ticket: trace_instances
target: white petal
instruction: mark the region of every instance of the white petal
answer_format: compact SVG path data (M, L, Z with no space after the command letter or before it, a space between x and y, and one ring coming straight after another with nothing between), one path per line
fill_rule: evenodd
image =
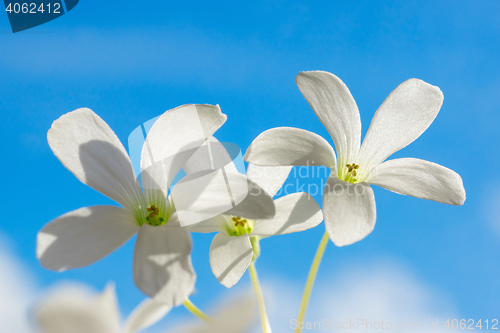
M268 236L280 234L284 234L302 231L312 228L320 224L323 219L323 215L319 206L313 198L307 193L302 192L288 195L275 200L276 212L275 218L257 220L252 234L264 236Z
M355 101L346 85L336 76L328 72L316 71L302 72L296 76L296 81L300 90L318 117L330 134L335 144L339 160L342 164L347 163L356 157L359 150L361 137L361 124L359 112Z
M323 210L326 230L334 244L338 246L342 246L349 245L361 240L371 233L374 228L376 219L376 209L373 191L369 185L365 183L352 184L341 180L335 177L330 177L327 182L323 199Z
M181 228L169 227L168 224L161 226L152 226L145 224L140 228L135 249L134 260L134 277L136 285L147 295L154 298L159 302L171 307L179 305L193 292L196 276L192 267L191 258L192 243L190 233L185 229Z
M164 317L171 309L171 307L164 304L158 302L153 299L146 299L140 304L135 308L128 318L124 326L123 333L133 333L141 330L147 328L156 323Z
M275 206L272 197L267 193L258 185L247 178L247 187L240 188L235 186L231 186L231 193L244 193L245 188L248 192L248 193L244 199L237 205L226 212L226 214L234 215L251 219L272 218L275 214ZM227 174L229 184L235 184L239 185L243 182L235 181L243 175L237 174Z
M77 289L73 287L72 289L62 289L44 299L35 312L35 316L38 324L44 333L86 333L90 332L95 333L119 333L119 314L116 302L116 297L113 288L108 287L102 295L96 296L89 294L87 290Z
M236 144L225 142L219 142L216 138L212 136L201 146L195 152L183 166L183 167L187 175L203 171L211 170L213 171L222 168L224 168L226 172L238 172L236 165L237 159L242 163L241 156L241 149Z
M168 184L164 181L165 179L165 165L162 163L155 163L147 168L142 170L141 174L144 193L146 203L145 203L144 207L148 207L154 205L160 209L160 211L165 212L168 210L167 193L168 192L167 188Z
M405 147L415 140L426 130L436 117L440 109L443 102L443 95L439 88L417 79L409 79L401 84L389 95L376 112L369 127L359 154L358 161L353 161L370 171L374 167L381 163L391 155L401 149Z
M108 282L105 289L101 294L96 297L95 302L95 307L99 309L101 313L114 327L116 322L119 326L120 320L120 314L118 302L116 294L115 285L113 282Z
M263 166L309 166L322 165L334 168L336 167L336 160L334 150L325 139L315 133L300 129L285 127L281 127L268 130L260 134L252 143L246 152L243 158L247 162Z
M202 125L203 131L205 135L205 138L209 138L211 136L224 124L228 117L225 114L221 113L219 105L197 104L196 106L199 118Z
M231 225L231 217L227 215L222 214L206 220L201 222L190 225L186 227L189 231L194 232L204 233L219 232L226 232L227 228L225 227Z
M217 216L226 212L242 201L248 194L248 182L246 176L238 173L227 174L222 168L212 172L210 171L200 172L188 175L182 179L172 188L171 197L176 209L181 225L186 226Z
M41 230L37 237L37 256L42 266L48 269L58 271L86 266L103 258L128 241L139 229L132 215L123 208L112 206L92 206L78 209L65 214L52 221Z
M54 153L65 167L70 171L81 181L119 203L133 212L142 202L143 195L134 173L130 160L125 149L115 134L105 122L91 110L83 108L66 114L54 121L47 135L49 145Z
M181 225L186 226L212 218L221 214L225 214L236 215L252 219L261 218L272 217L275 213L273 200L267 193L254 183L248 180L246 176L239 173L225 173L224 170L219 169L212 172L190 174L177 183L173 188L171 194Z
M151 128L144 143L141 158L141 170L150 170L149 177L143 177L143 186L146 193L151 189L155 190L162 189L166 198L169 185L173 178L182 167L185 162L193 155L197 148L205 142L225 121L227 117L221 113L219 106L203 105L196 105L192 104L182 106L168 111L159 117Z
M461 177L455 172L447 168L437 164L423 160L412 158L404 158L400 159L396 159L385 162L373 169L369 177L366 181L371 184L375 184L397 193L435 201L453 205L461 205L464 203L466 196Z
M237 236L229 236L223 233L219 233L214 238L211 244L209 256L211 268L213 273L220 283L229 288L238 282L251 262L253 254L252 246L249 239L248 235Z
M286 180L293 166L275 167L264 167L249 163L247 171L247 177L252 181L258 185L267 193L272 197L274 197Z

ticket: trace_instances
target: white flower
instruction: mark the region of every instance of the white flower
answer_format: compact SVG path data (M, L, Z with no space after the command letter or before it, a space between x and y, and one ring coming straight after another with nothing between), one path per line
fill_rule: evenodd
M326 72L314 71L301 73L296 77L297 85L332 138L336 148L338 161L331 145L323 138L311 132L295 128L277 128L266 131L257 137L246 152L244 159L254 164L271 166L282 165L323 165L331 168L332 172L325 187L323 202L326 229L332 241L339 246L352 244L366 237L375 228L376 210L373 192L369 184L378 185L394 192L453 205L462 205L466 198L461 178L457 173L440 165L419 159L409 158L396 159L384 162L392 154L405 147L419 137L433 121L439 111L443 101L443 95L439 88L417 79L410 79L399 85L387 98L374 115L362 145L361 144L361 125L359 111L353 98L345 84L336 76Z
M190 231L207 233L212 232L219 232L212 241L209 254L210 263L212 271L221 284L229 288L236 284L251 263L254 251L258 252L258 237L264 237L302 231L315 227L322 221L323 217L320 207L308 193L295 193L284 196L273 201L272 197L278 192L289 174L291 167L261 167L249 164L246 176L237 172L231 163L226 167L228 184L243 184L248 187L248 194L244 200L233 208L225 213L187 227ZM201 154L195 153L191 159L187 161L184 167L188 175L201 170L210 170L210 162L199 158ZM207 188L204 193L205 199L215 202L222 201L227 195L226 185L215 188ZM216 153L212 153L212 160L217 159ZM208 206L203 202L199 202L199 206ZM224 154L222 149L217 152ZM227 160L221 156L220 160Z
M35 312L35 320L44 333L133 333L146 328L152 325L161 319L170 311L171 307L157 302L152 299L146 299L133 311L122 327L120 327L120 316L114 286L110 283L101 294L96 295L83 288L62 289L46 297L38 306Z
M252 326L256 317L256 302L254 299L247 296L240 296L240 297L232 301L215 313L210 323L202 323L188 326L175 330L175 332L190 333L242 333L247 332Z
M37 238L37 257L45 268L58 271L86 266L108 255L138 233L134 256L134 278L137 285L144 293L170 306L180 305L193 290L196 277L192 267L190 255L192 244L189 232L180 226L171 204L166 198L171 180L196 149L226 121L218 106L202 105L186 105L166 112L155 122L148 134L142 150L141 165L144 194L138 182L126 151L116 135L102 119L89 109L79 109L62 116L54 122L48 133L48 141L52 150L66 168L82 182L121 204L123 208L112 206L96 206L81 208L65 214L52 221L41 230Z

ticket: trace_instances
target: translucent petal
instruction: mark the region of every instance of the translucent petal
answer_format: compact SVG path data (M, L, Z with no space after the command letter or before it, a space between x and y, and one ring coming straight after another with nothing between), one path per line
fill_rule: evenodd
M361 137L361 124L359 112L355 101L346 85L336 76L328 72L316 71L309 72L300 72L296 77L297 84L300 90L318 117L330 134L335 144L339 160L341 164L349 163L356 157L359 150Z
M103 258L128 241L139 229L133 216L125 209L113 206L92 206L78 209L65 214L52 221L41 230L37 237L37 256L42 266L48 269L59 271L87 266Z
M268 219L262 219L256 220L252 235L256 235L267 236L297 232L307 230L320 224L323 219L323 215L321 209L314 199L307 193L302 192L288 195L275 200L276 212L275 217Z
M464 203L466 196L461 177L455 172L447 168L437 164L423 160L412 158L404 158L387 161L381 164L372 170L370 176L366 181L371 184L378 185L389 190L397 193L435 201L453 205L461 205Z
M177 227L169 227L168 224L161 226L152 226L145 224L140 228L135 249L134 258L134 277L136 285L147 295L155 298L155 300L171 307L182 304L187 297L193 292L196 276L191 261L192 240L190 234L186 229Z
M415 140L426 130L436 117L440 109L443 102L443 95L439 88L417 79L409 79L401 84L389 95L376 112L372 120L369 128L364 140L357 160L352 162L358 164L368 172L386 159L392 154L405 147Z
M330 177L327 182L323 199L323 210L326 230L334 244L338 246L342 246L349 245L361 240L373 231L376 219L376 209L373 191L368 184L364 183L353 184L340 180L335 177Z
M209 256L211 268L213 273L220 283L229 288L238 282L248 267L252 259L253 253L251 244L248 235L236 236L229 236L223 233L219 233L214 238L211 244Z
M143 194L137 181L129 158L123 146L115 134L105 122L90 109L82 108L66 114L62 116L53 123L47 135L49 144L52 150L64 166L76 176L79 180L121 204L132 212L136 211L143 201Z

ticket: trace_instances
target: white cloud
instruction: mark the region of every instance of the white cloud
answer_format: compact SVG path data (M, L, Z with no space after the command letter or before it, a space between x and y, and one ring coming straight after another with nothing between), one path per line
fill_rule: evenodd
M32 331L28 318L28 312L33 302L35 294L35 283L30 277L29 271L11 254L7 246L5 246L6 242L5 238L0 236L0 324L2 332L17 333L27 333Z
M241 283L234 287L219 294L219 298L214 300L207 309L202 309L215 320L224 313L231 312L231 307L234 313L234 307L241 311L249 306L247 300L254 301L255 308L248 313L241 313L240 319L252 327L259 327L259 321L257 303L250 285ZM168 316L163 320L164 324L157 325L153 328L149 330L145 330L144 333L170 333L189 332L194 331L198 332L204 326L202 321L189 313L182 316ZM238 330L233 333L242 333ZM227 324L232 325L228 320ZM260 333L262 331L255 331ZM233 318L237 320L238 318Z
M364 324L355 329L338 330L330 328L303 330L304 333L311 332L347 331L354 332L450 332L443 326L446 319L460 318L448 296L436 289L428 286L403 265L393 260L382 260L375 262L355 266L339 267L327 273L325 266L320 272L320 276L315 286L305 322L320 322L324 319L341 323L359 319L372 323L373 329L367 329ZM291 327L290 321L296 317L300 301L303 286L285 278L276 278L262 281L273 333L289 333L294 331ZM181 317L169 316L167 322L177 324L168 326L173 329L165 332L177 332L179 323L196 320L190 315ZM422 329L397 329L398 323L413 325L422 322ZM251 286L239 284L224 295L236 294ZM438 319L439 329L428 330L429 320L434 323ZM262 333L260 323L257 319L253 333ZM375 329L376 323L381 324L383 319L385 329ZM394 326L390 329L386 329L388 321ZM150 332L163 332L158 326L157 330Z
M348 329L339 329L335 331L368 332L407 332L422 331L443 332L448 330L443 327L446 319L458 318L451 302L443 293L422 283L418 278L402 265L392 261L383 261L367 265L362 268L344 267L330 274L330 278L322 270L323 277L315 286L305 322L319 322L325 325L322 329L310 329L303 332L327 331L334 330L330 327L338 323L348 323ZM303 286L293 284L280 281L274 281L269 284L264 283L266 295L269 301L270 315L274 333L287 332L292 332L290 321L296 318ZM423 329L397 329L397 325L412 325L421 321ZM433 322L439 319L439 329L428 330L429 319ZM364 321L356 328L350 325L350 320L357 321L358 319ZM392 329L386 329L388 321L392 324ZM372 329L366 326L366 322L372 322ZM380 327L382 320L384 321L384 330ZM325 319L329 321L323 323Z
M450 299L440 291L425 284L406 267L395 261L379 261L366 264L360 264L356 266L338 267L328 272L325 263L315 286L306 318L306 322L321 322L325 319L331 324L362 320L364 324L356 329L346 329L353 332L424 332L428 331L429 319L433 322L439 319L439 329L431 332L439 332L450 331L443 327L446 319L459 318ZM33 333L28 318L28 312L36 302L38 294L30 273L12 254L8 246L0 245L0 324L3 332L16 333ZM274 333L292 332L290 321L296 317L302 291L303 285L282 278L262 281L266 300ZM152 332L166 332L168 328L173 328L186 321L192 321L193 317L179 316L169 316L147 331ZM374 329L383 321L386 328L389 321L392 325L421 322L423 329ZM239 295L251 286L245 284L241 284L225 293L222 299L227 301ZM365 321L371 322L374 326L372 330L366 328ZM257 321L254 332L260 332L260 327ZM6 244L5 239L0 236L0 244ZM324 331L310 329L303 332ZM334 330L329 327L326 331ZM217 303L222 300L213 300Z

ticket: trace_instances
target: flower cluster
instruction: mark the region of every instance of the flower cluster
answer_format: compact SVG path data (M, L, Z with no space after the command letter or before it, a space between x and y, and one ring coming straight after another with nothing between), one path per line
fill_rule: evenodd
M213 172L218 168L215 155L205 159L206 146L218 142L214 135L227 119L218 106L206 105L186 105L167 111L157 119L147 134L142 148L140 176L136 174L125 148L112 130L99 116L89 109L79 109L62 116L53 123L48 135L49 146L62 164L82 182L117 202L122 207L107 205L85 207L67 213L46 224L37 237L37 255L42 265L50 270L61 271L87 266L105 257L137 234L133 264L133 275L137 287L152 299L138 307L124 332L136 331L156 321L173 307L183 304L202 319L207 319L188 299L194 288L196 277L191 261L192 242L190 232L216 233L209 250L209 260L212 271L221 284L229 288L236 284L248 268L257 295L264 332L270 331L254 264L260 253L259 240L272 236L304 231L317 226L324 220L327 235L338 247L361 241L374 229L376 218L375 198L370 185L377 185L394 192L454 205L462 205L466 199L461 177L451 170L431 162L413 158L386 159L418 138L432 122L441 108L443 96L439 88L417 79L406 80L393 91L376 112L362 144L360 115L354 100L345 84L336 76L326 72L301 72L296 79L298 87L332 138L336 150L322 137L306 130L284 127L271 129L259 135L251 144L243 158L249 164L245 176L230 162L221 175L228 186L207 186L194 199L191 191L170 189L174 177L183 169L187 179ZM69 325L64 314L75 310L75 315L91 317L108 332L119 332L120 328L113 302L112 292L108 290L90 309L81 304L78 297L55 299L39 311L41 327L47 332L62 332L57 325ZM331 173L325 186L322 209L308 193L294 193L272 200L285 181L292 166L309 166L322 165L330 168ZM181 201L191 208L220 206L228 192L235 194L242 188L249 193L241 200L231 197L234 206L214 213L200 222L184 225L182 220ZM326 244L323 240L315 260L318 265ZM305 313L305 306L299 314L299 320ZM218 154L229 154L222 149ZM229 186L238 182L238 188ZM304 297L307 306L307 292Z

